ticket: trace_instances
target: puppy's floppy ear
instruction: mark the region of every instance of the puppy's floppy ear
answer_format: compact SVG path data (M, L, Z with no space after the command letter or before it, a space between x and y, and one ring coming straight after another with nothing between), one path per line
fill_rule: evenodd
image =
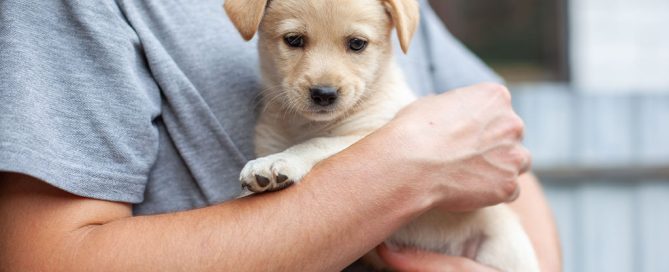
M400 42L401 47L404 53L407 53L413 36L418 27L419 17L419 8L417 0L384 0L384 3L391 17L397 32Z
M224 4L224 8L228 16L237 29L245 40L251 40L257 31L263 16L266 7L269 0L226 0Z

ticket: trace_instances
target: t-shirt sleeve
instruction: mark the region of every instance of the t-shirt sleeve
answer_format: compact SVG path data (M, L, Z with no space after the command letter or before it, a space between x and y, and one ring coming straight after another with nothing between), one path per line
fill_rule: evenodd
M146 67L139 40L113 1L0 1L0 171L21 173L38 178L56 187L80 196L106 200L134 203L141 202L150 169L157 155L158 132L153 120L160 114L160 94Z
M426 1L423 1L421 7L421 31L423 31L428 57L429 55L430 65L432 72L433 86L437 92L442 92L461 87L483 82L496 82L500 83L504 81L475 55L450 34L440 19Z

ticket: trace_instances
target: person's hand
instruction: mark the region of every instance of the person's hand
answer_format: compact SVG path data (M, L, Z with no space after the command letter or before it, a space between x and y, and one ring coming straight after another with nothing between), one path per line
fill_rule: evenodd
M462 257L451 256L425 251L421 251L413 249L390 249L385 243L377 247L377 253L382 260L394 270L402 272L404 271L447 272L498 272L495 269L478 263L470 259Z
M426 192L430 192L434 205L449 211L467 211L512 200L518 196L517 177L528 169L530 164L530 154L521 144L524 128L523 122L512 110L510 93L505 87L495 84L480 84L445 93L441 95L423 98L411 104L401 111L397 115L388 125L379 131L391 139L389 145L395 147L392 154L401 161L393 170L408 176L428 187L421 188Z

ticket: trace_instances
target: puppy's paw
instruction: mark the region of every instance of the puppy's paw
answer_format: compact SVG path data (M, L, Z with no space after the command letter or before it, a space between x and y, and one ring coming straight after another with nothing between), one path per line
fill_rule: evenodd
M268 192L280 190L300 181L303 176L310 170L313 165L307 163L295 156L282 153L278 153L266 157L262 157L248 162L241 172L240 177L242 188L248 188L249 191L256 193Z

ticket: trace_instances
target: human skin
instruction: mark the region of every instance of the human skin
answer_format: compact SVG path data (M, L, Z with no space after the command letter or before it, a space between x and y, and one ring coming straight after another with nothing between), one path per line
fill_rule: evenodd
M19 174L3 173L0 178L0 249L0 270L19 271L47 270L52 271L184 270L193 271L339 271L377 245L401 226L429 209L438 208L450 211L466 211L511 200L517 195L517 177L529 167L529 154L520 144L524 126L511 107L509 92L502 85L480 84L417 101L400 112L390 123L343 151L315 166L300 184L279 192L235 200L201 209L151 216L132 216L131 205L76 196L50 186L34 178Z
M526 174L519 177L519 183L522 193L517 200L508 204L517 213L533 245L539 261L541 271L548 272L557 272L562 271L562 264L559 240L552 213L544 197L538 180L531 174ZM404 250L396 248L391 249L383 244L376 249L385 262L398 271L478 271L483 272L496 270L492 268L479 264L469 259L462 257L447 256L436 253L414 250Z

